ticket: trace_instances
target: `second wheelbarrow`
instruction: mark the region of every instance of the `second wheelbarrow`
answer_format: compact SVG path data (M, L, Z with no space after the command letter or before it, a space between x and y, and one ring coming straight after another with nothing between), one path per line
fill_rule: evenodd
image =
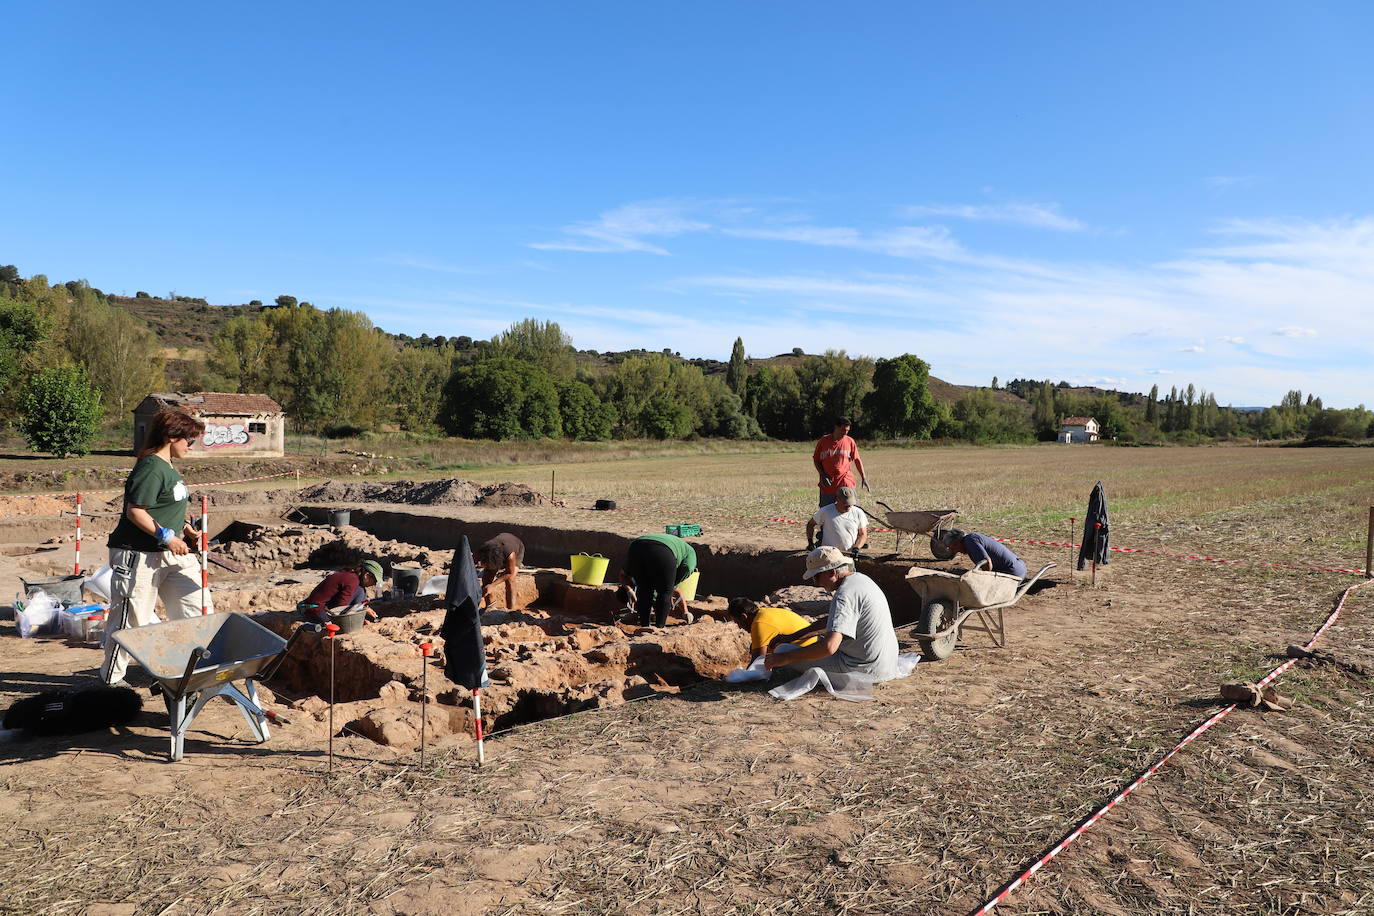
M961 627L985 631L999 649L1006 646L1004 610L1017 603L1045 573L1057 564L1047 563L1032 576L1022 579L1017 576L977 569L959 575L915 566L908 572L906 580L920 598L921 606L915 636L920 644L922 658L941 661L953 653L959 640ZM979 625L967 625L966 621L975 614L979 619Z
M237 704L259 743L270 737L266 714L258 704L253 681L270 678L305 628L298 628L289 642L241 613L220 613L119 630L111 637L156 679L167 707L171 731L170 760L182 759L185 735L192 721L212 698L220 695ZM243 690L233 684L235 680L244 681Z
M920 510L908 511L894 510L884 502L875 500L876 505L882 506L888 512L885 518L872 512L868 513L898 532L898 553L900 553L900 538L902 534L909 534L914 538L928 536L931 553L936 559L945 560L953 559L954 554L939 539L940 532L949 527L949 523L960 514L957 510L950 509L938 510Z

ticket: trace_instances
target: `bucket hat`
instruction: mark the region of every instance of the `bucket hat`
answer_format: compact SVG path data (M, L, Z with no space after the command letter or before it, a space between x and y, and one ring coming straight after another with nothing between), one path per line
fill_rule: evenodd
M836 569L842 566L849 565L852 561L837 548L832 546L822 546L812 551L806 558L806 568L803 576L804 580L810 580L815 576L821 573Z

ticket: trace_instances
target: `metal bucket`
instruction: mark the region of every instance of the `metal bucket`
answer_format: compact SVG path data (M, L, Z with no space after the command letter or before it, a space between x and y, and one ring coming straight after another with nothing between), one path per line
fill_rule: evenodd
M363 629L366 616L366 607L362 605L355 605L330 611L330 621L339 627L339 633L343 634L354 633Z
M398 596L406 597L415 596L420 588L423 569L419 567L403 566L392 566L392 582Z
M330 510L330 524L335 527L350 527L351 510L345 509Z
M27 579L21 579L26 595L36 590L42 590L67 605L81 604L83 600L82 591L86 576L78 574L71 574L31 580Z

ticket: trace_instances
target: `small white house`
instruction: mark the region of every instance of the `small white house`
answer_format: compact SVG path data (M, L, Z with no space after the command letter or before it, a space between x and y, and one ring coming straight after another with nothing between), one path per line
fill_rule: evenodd
M205 433L197 444L196 457L281 457L284 453L284 414L280 405L268 395L208 392L190 393L154 393L147 396L134 410L134 454L141 449L153 417L163 408L176 408L196 416L206 424Z
M1062 422L1058 440L1065 443L1081 443L1094 442L1100 440L1100 425L1093 417L1067 417Z

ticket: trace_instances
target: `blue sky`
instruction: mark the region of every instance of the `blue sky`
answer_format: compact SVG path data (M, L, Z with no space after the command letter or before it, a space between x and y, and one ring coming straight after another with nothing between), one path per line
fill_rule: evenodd
M994 376L1063 379L1140 391L1193 383L1236 405L1274 404L1291 387L1321 395L1330 407L1374 402L1374 4L1247 2L1191 3L393 3L26 3L7 10L0 90L9 129L0 151L0 261L57 280L84 278L108 292L198 295L223 305L290 294L322 306L361 309L386 331L487 337L522 317L558 320L584 349L669 348L724 359L738 334L752 355L833 348L880 357L913 351L949 382L984 385Z

